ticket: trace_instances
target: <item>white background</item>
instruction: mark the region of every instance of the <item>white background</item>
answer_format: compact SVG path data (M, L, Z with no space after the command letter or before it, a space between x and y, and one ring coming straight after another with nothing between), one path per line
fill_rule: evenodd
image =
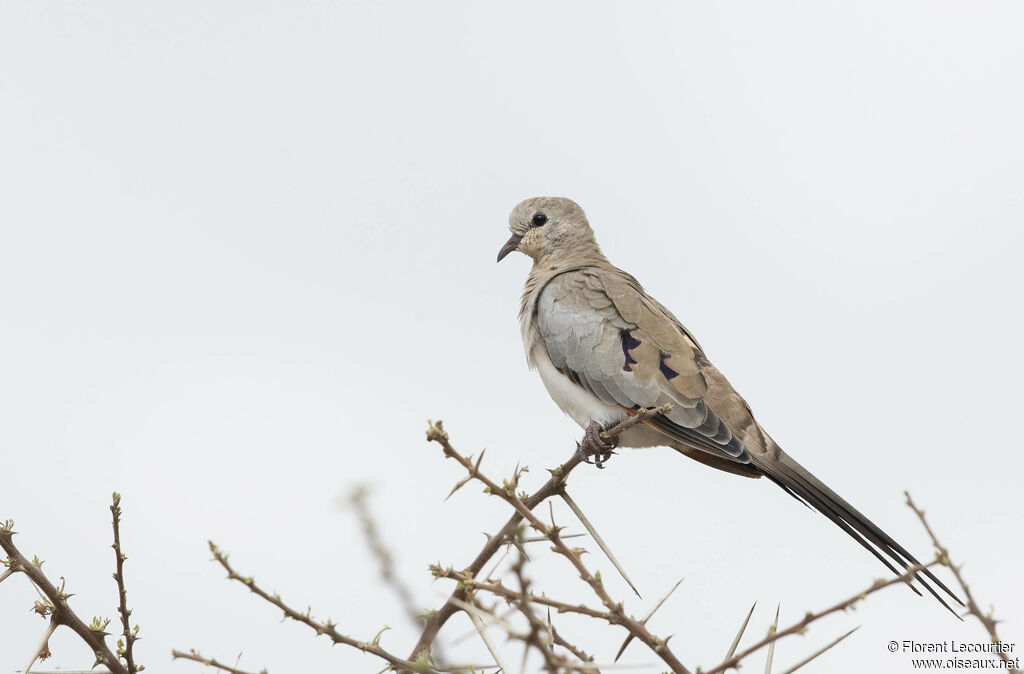
M1020 411L1024 144L1024 9L1016 2L560 3L184 2L2 3L0 22L0 518L14 518L22 552L40 555L51 577L65 576L79 614L116 617L107 507L111 490L122 491L129 600L143 633L135 654L152 671L199 672L201 666L169 660L170 648L194 648L254 671L378 671L377 660L318 639L224 578L205 547L214 538L242 572L366 640L387 624L383 645L405 656L416 639L339 499L356 484L370 483L381 529L420 605L437 608L452 585L428 579L428 562L465 566L508 509L472 487L441 503L461 471L424 442L425 419L443 417L460 451L489 450L483 468L498 479L527 463L530 489L571 452L581 431L558 411L524 363L515 312L529 261L518 254L495 266L511 207L529 195L567 195L583 205L605 251L684 321L786 450L923 558L931 548L901 494L909 488L965 570L980 601L995 605L1003 637L1024 649ZM691 668L718 662L751 602L759 601L750 636L760 638L780 601L784 625L861 589L887 571L840 531L771 484L716 473L665 449L620 455L607 470L579 469L570 487L641 588L643 601L631 596L598 553L587 558L637 616L681 576L687 580L651 623ZM783 669L854 625L863 628L808 672L910 672L910 657L886 651L890 639L985 641L979 624L957 622L932 600L895 587L776 649ZM45 625L28 610L35 595L21 576L0 585L0 673L22 667ZM537 588L573 601L592 600L562 561L535 568ZM619 645L605 629L564 621L564 631L606 663ZM88 667L92 658L72 634L58 633L48 667ZM454 651L463 662L488 660L473 646ZM442 633L451 640L470 628L460 616ZM632 645L627 660L652 663L643 649Z

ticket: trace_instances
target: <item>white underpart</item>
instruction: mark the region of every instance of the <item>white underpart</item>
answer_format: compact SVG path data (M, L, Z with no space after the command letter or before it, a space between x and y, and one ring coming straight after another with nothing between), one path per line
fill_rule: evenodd
M542 343L537 339L528 353L529 364L536 368L548 393L561 410L584 428L594 421L604 424L626 418L626 413L620 406L607 403L575 383L558 371L552 363Z
M549 395L562 411L585 429L593 420L605 426L626 418L627 412L618 405L607 403L577 384L558 371L552 363L542 340L536 332L536 326L526 323L522 327L522 336L529 366L537 370ZM667 445L665 437L656 431L641 424L627 430L619 436L619 446L637 448Z

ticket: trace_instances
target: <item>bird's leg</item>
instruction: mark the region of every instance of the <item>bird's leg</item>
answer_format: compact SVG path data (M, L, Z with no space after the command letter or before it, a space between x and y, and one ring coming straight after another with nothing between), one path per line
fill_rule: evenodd
M582 454L585 462L594 464L599 468L604 468L604 463L609 460L618 444L618 437L613 437L605 441L600 435L607 430L599 422L593 421L586 427L582 443L578 443L578 452ZM593 461L589 460L592 455Z

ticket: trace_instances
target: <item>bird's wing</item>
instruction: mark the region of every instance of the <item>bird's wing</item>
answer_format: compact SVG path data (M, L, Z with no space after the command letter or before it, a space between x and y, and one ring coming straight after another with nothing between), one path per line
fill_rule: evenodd
M538 331L551 361L562 374L607 403L619 405L628 410L672 403L672 410L666 415L649 418L648 423L666 435L687 446L734 463L747 464L751 458L742 440L705 401L708 385L701 368L701 361L706 362L699 348L663 309L640 290L634 279L620 272L593 268L583 268L555 276L540 291L534 311Z
M536 324L551 361L562 374L608 403L617 403L628 410L673 403L669 414L647 418L644 422L678 443L706 454L693 457L727 471L730 464L756 475L765 475L793 496L818 510L896 573L919 562L879 527L780 449L757 423L749 407L722 374L706 358L696 342L672 314L645 293L635 279L621 271L588 267L555 276L540 292L535 309ZM927 569L916 579L947 608L953 611L930 582L959 602L961 600Z

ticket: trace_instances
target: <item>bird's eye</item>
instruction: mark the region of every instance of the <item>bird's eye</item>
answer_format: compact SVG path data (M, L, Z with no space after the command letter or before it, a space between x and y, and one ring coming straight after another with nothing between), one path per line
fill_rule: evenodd
M548 218L544 213L539 212L534 214L532 218L532 225L535 227L541 227L547 222Z

